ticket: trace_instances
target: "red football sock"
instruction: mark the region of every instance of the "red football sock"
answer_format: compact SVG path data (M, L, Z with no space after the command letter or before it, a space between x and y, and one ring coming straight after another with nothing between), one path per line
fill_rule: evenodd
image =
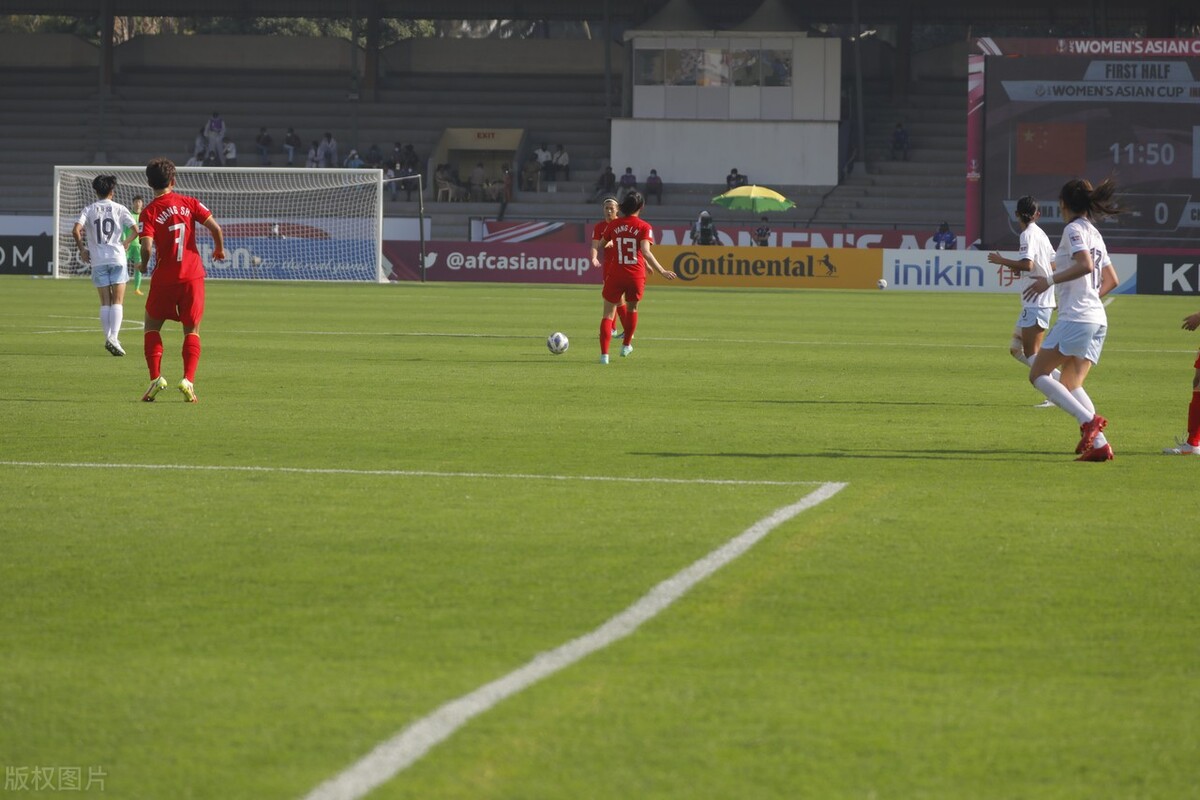
M200 358L201 350L200 338L198 334L193 333L185 335L182 349L182 353L184 370L184 377L190 381L194 381L196 369Z
M614 323L612 319L606 317L602 319L600 327L600 342L601 354L608 355L613 333Z
M151 379L155 380L161 376L161 364L163 353L163 342L159 331L146 331L144 335L144 352Z
M1188 443L1193 446L1200 446L1200 391L1194 391L1189 405L1188 414Z
M623 330L628 327L628 308L626 304L622 303L616 307L616 312L621 323Z
M624 329L624 338L623 342L626 346L630 345L638 322L638 311L632 310L627 313L626 327Z

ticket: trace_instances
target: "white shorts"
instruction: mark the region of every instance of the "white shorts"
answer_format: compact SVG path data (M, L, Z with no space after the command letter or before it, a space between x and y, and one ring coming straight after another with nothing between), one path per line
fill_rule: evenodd
M1036 327L1047 331L1050 327L1050 323L1054 308L1052 307L1023 307L1015 327L1019 329Z
M125 284L129 279L126 265L116 264L107 264L105 265L92 265L92 282L95 287L100 288L111 285L120 284Z
M1106 335L1107 326L1102 324L1059 320L1046 337L1042 345L1043 349L1050 348L1056 349L1064 355L1083 358L1094 364L1098 363Z

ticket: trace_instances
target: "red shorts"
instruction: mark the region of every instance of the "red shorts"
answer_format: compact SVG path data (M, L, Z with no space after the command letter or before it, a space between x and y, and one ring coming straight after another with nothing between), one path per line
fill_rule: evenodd
M630 275L626 272L618 270L613 270L606 276L602 289L602 296L605 301L618 305L622 302L622 298L629 302L637 302L642 299L645 285L645 276L635 277Z
M1199 370L1200 370L1200 351L1198 351L1197 356L1197 358L1194 364L1194 367Z
M197 327L203 315L205 303L205 290L204 279L200 278L182 283L174 284L159 284L152 280L149 294L146 303L146 315L152 319L180 321L186 327Z

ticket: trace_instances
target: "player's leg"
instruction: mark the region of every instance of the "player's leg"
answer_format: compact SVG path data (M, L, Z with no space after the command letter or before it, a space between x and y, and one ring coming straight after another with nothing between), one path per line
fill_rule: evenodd
M167 381L161 375L161 364L163 352L163 344L161 336L161 329L165 319L152 317L149 302L144 320L144 354L151 380L149 387L141 399L145 402L153 402L158 394L167 387Z
M622 300L616 307L616 314L621 326L621 331L614 331L614 337L623 337L623 331L628 328L628 305Z
M1023 312L1020 322L1031 322L1026 326L1018 325L1014 332L1010 350L1015 359L1028 366L1032 365L1033 358L1041 348L1048 322L1048 314L1044 324L1034 316ZM1054 407L1053 400L1047 399L1034 407L1042 408ZM1051 371L1051 377L1057 380L1061 377L1058 369Z
M110 316L109 339L122 356L126 353L120 343L119 336L123 321L123 305L125 290L125 280L127 280L127 272L123 267L118 267L121 280L110 285Z
M99 305L99 320L102 332L105 338L105 348L111 352L108 333L111 320L111 292L110 287L111 279L106 267L100 265L92 264L91 280L98 293Z
M1200 455L1200 351L1194 364L1195 370L1192 385L1192 397L1188 407L1186 439L1172 447L1164 448L1163 453L1171 455Z
M1081 461L1104 461L1112 459L1113 453L1103 433L1108 421L1097 413L1094 403L1083 388L1083 384L1093 365L1098 363L1106 334L1106 326L1086 323L1059 323L1054 332L1063 334L1056 339L1059 349L1070 357L1062 365L1061 385L1067 390L1071 398L1084 413L1092 416L1085 422L1078 413L1075 417L1080 420L1080 439L1076 449Z
M1022 350L1025 357L1031 361L1032 359L1040 349L1045 335L1045 330L1037 325L1033 325L1021 329L1021 340Z
M106 284L105 286L97 287L99 298L99 320L101 329L105 339L105 345L106 349L110 349L108 332L111 324L111 300L109 288Z
M626 319L626 324L624 328L623 341L621 352L622 357L628 357L632 352L633 348L631 344L638 324L638 306L644 292L644 280L635 282L625 290L625 298L628 309Z
M1198 351L1194 365L1195 371L1192 375L1192 402L1188 403L1188 436L1181 441L1176 440L1175 447L1164 447L1162 455L1171 456L1200 456L1200 351Z
M1200 358L1198 358L1193 379L1193 391L1188 413L1188 420L1187 443L1194 448L1200 448Z
M187 402L197 402L194 386L195 376L201 353L201 344L199 330L205 303L204 279L197 279L184 284L179 300L179 313L184 335L182 349L183 377L177 386Z
M162 377L161 368L164 349L161 330L166 320L178 318L175 301L178 285L168 285L152 281L145 306L144 323L144 355L151 381L149 388L143 397L143 401L152 402L160 391L167 387L167 381Z
M604 288L603 316L600 325L599 337L600 351L600 363L607 364L613 333L616 302L610 299L609 293L611 289L607 281Z
M1103 432L1107 422L1105 418L1096 414L1094 404L1083 387L1083 383L1092 365L1088 358L1072 357L1062 367L1064 385L1070 387L1071 396L1092 413L1092 419L1080 425L1081 437L1076 449L1080 456L1077 460L1084 461L1103 461L1112 460L1113 452Z
M1060 408L1075 417L1081 424L1090 420L1094 414L1080 404L1071 394L1068 388L1062 383L1053 379L1050 374L1054 370L1060 368L1068 361L1068 357L1059 351L1056 346L1045 346L1034 357L1029 376L1030 383Z

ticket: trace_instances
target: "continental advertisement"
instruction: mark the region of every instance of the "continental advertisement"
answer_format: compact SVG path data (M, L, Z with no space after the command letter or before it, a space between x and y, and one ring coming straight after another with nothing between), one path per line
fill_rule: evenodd
M875 288L882 271L882 249L859 249L656 246L652 252L663 267L676 273L679 280L661 285L676 286L757 288L858 289Z

